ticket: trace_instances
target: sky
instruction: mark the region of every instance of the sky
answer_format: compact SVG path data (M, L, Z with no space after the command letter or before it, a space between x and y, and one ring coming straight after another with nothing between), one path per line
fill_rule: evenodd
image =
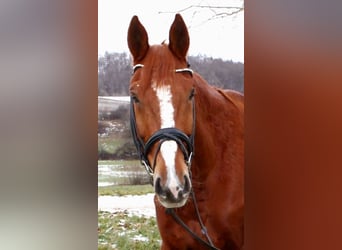
M115 1L113 0L98 0L98 55L103 56L105 52L129 52L127 44L127 32L130 21L133 16L137 15L147 31L150 45L155 44L159 44L168 39L169 30L176 13L180 13L188 27L190 38L190 47L187 55L202 55L225 60L231 60L235 62L244 62L244 12L241 12L236 15L207 21L214 15L213 11L207 8L194 8L184 9L193 5L210 6L234 6L241 7L243 4L243 0L212 0L208 1L200 0L180 0L168 1L148 0L144 1L134 0ZM217 9L222 12L227 9Z

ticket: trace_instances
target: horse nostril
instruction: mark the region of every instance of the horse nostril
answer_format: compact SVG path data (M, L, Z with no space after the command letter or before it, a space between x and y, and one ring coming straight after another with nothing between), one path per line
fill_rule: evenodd
M155 193L161 197L166 198L167 196L167 190L164 190L166 189L162 187L161 183L161 179L159 176L156 180L155 185Z
M185 185L184 183L183 193L187 193L190 192L191 186L190 181L188 176L184 175Z
M178 193L178 199L184 198L183 197L183 190L180 190Z
M155 193L160 195L161 193L162 195L163 191L160 183L161 181L160 177L156 179L155 186Z

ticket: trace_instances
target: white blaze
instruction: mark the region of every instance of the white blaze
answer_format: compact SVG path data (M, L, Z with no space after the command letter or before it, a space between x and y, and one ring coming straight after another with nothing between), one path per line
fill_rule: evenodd
M158 88L157 87L156 91L160 106L161 126L161 128L174 127L175 125L173 114L174 114L174 109L172 104L172 100L171 87L169 86L162 86Z
M167 170L167 179L168 177L167 183L168 187L175 197L177 197L178 191L176 188L178 185L178 180L175 169L175 159L177 148L177 143L174 141L165 141L161 146L160 150L166 166ZM171 86L161 86L156 89L156 93L159 101L160 106L161 128L175 127L174 114L174 108L172 102Z

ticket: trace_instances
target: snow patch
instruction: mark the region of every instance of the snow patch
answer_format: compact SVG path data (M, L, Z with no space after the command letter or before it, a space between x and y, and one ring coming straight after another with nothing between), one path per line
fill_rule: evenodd
M137 235L133 237L133 240L138 241L148 242L150 240L146 237L141 235Z
M120 212L128 212L128 214L150 217L154 217L156 216L155 212L154 199L155 194L151 193L152 194L140 195L114 196L98 196L98 211L105 211L113 213Z

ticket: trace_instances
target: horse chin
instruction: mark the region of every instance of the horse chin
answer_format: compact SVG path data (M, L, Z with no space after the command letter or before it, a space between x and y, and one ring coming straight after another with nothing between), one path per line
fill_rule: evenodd
M163 197L161 197L157 195L159 203L164 207L167 208L178 208L183 207L186 203L188 199L188 197L185 198L181 200L176 202L172 202L162 198Z

